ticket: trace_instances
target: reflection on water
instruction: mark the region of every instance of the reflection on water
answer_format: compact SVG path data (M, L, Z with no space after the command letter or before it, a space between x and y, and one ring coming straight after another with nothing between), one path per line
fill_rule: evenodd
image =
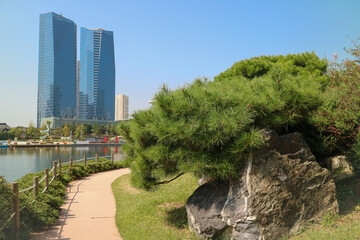
M122 158L123 154L121 147L109 146L85 146L78 147L71 146L67 147L49 147L27 148L0 148L0 176L4 176L7 181L11 182L16 180L29 173L42 171L46 168L52 169L52 162L60 158L64 162L68 162L71 156L75 160L83 158L84 154L86 154L88 158L95 157L96 152L100 156L110 155L114 152L115 159Z

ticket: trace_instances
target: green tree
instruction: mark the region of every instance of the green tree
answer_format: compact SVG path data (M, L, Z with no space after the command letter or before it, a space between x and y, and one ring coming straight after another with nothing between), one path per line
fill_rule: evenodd
M108 135L112 136L116 135L115 127L114 124L108 123L106 127L106 131Z
M83 135L84 134L86 136L90 135L92 132L92 126L89 124L82 124Z
M348 152L359 137L360 121L360 47L355 43L355 47L346 51L351 55L351 59L346 59L340 62L337 61L336 56L329 68L329 83L322 95L322 101L324 102L321 107L313 116L312 120L314 125L316 125L322 136L323 147L322 151L322 155ZM359 142L357 145L357 152L359 148Z
M116 123L114 126L114 130L116 135L121 135L122 131L122 124L120 123Z
M120 125L121 134L127 141L123 148L127 155L127 161L132 163L132 183L139 187L149 189L159 184L168 182L187 172L213 179L226 179L236 176L242 169L248 160L249 153L263 144L263 138L262 129L267 128L283 133L299 129L308 124L311 113L317 110L322 103L319 94L327 83L325 74L326 66L326 61L319 59L314 53L306 53L286 56L262 57L256 58L237 63L233 67L221 74L212 81L197 79L194 83L179 89L171 90L164 86L155 96L153 105L149 110L139 111L133 115L134 119ZM246 70L242 71L237 70L239 65Z
M95 123L92 125L92 132L93 132L95 136L100 136L101 132L101 130L99 124Z
M75 133L74 131L75 137L75 138L79 139L82 135L82 131L83 131L82 127L78 122L76 125Z
M105 135L107 131L107 129L105 125L101 124L99 127L100 129L99 130L101 135Z
M54 135L57 136L61 136L62 128L60 127L56 127L54 130Z
M29 121L29 126L26 131L26 133L27 137L34 138L35 138L39 137L37 129L34 127L34 123L31 121L30 123Z
M11 135L17 138L20 138L22 136L23 132L24 132L23 127L19 126L20 127L16 127L9 130L9 135Z
M69 123L69 128L71 132L74 132L76 129L76 124L75 123L71 123L70 125Z
M71 131L68 124L67 123L63 126L62 131L62 135L66 137L69 137L70 135L70 131Z
M15 128L11 128L8 132L10 136L11 135L15 137L16 135L17 127L13 127Z

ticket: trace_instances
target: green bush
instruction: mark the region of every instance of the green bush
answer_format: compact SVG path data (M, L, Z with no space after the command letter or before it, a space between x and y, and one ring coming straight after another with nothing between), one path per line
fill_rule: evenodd
M54 190L52 194L48 193L40 194L35 202L32 203L33 197L29 195L20 195L20 201L22 206L24 206L20 213L21 217L21 231L28 233L32 230L36 230L42 227L51 225L55 223L59 217L60 206L64 202L63 198L58 195L60 194L54 194ZM62 190L52 186L52 188L55 188L57 193ZM56 184L53 185L62 184L60 183ZM62 191L65 193L65 190Z
M111 161L106 159L99 159L99 163L97 165L94 160L88 161L88 166L83 166L83 164L74 164L73 168L70 169L68 164L62 166L63 172L58 176L57 180L51 183L49 189L43 193L39 193L34 202L33 190L24 192L19 195L21 228L20 239L28 239L30 231L38 229L42 227L51 225L55 223L59 217L60 208L64 201L64 197L66 193L66 187L70 181L89 175L89 174L114 169L122 168L129 166L124 162L119 162L111 163ZM3 224L11 215L13 206L12 201L13 194L7 182L0 176L0 229ZM33 177L38 176L40 180L44 175L44 171L36 173L31 173L26 175L17 181L19 185L19 189L25 189L33 185ZM4 231L0 231L0 239L9 237L11 233L9 228L11 224L5 226ZM45 188L44 181L39 186L40 191Z
M275 130L280 133L284 133L309 126L309 118L312 112L318 109L322 102L320 95L327 78L323 75L326 69L326 61L320 59L312 53L294 55L254 58L237 63L231 68L217 77L211 82L205 80L197 79L194 83L180 89L170 90L165 86L155 95L153 106L148 110L135 112L134 119L121 125L121 133L127 141L123 148L132 164L132 183L137 186L148 189L167 181L163 181L189 172L212 179L226 179L237 175L248 159L249 153L263 144L262 129L266 128Z
M360 126L360 71L360 67L359 63L360 59L360 49L356 43L354 48L347 51L351 55L352 59L347 59L339 63L335 61L330 65L329 72L329 82L322 97L323 105L313 114L312 123L316 125L321 135L322 142L325 147L322 155L338 154L339 153L348 152L357 139Z
M244 60L235 63L233 66L217 76L214 77L215 81L220 81L234 77L244 77L250 80L259 77L267 75L270 72L280 68L284 72L291 75L296 76L302 76L307 75L312 77L316 81L326 86L328 82L328 78L325 74L327 70L327 61L319 59L319 58L314 52L310 53L306 53L296 54L289 54L285 56L281 55L275 56L262 56Z
M0 239L4 239L5 237L5 231L2 231L10 227L13 221L7 222L13 212L13 204L12 200L14 196L13 190L12 192L9 182L8 184L5 179L1 176L0 177Z
M360 136L358 136L358 138L354 145L353 145L350 153L348 158L347 158L354 168L354 171L356 175L360 176Z

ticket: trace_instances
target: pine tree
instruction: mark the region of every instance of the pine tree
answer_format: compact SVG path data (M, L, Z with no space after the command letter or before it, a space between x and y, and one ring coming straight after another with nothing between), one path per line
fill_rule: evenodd
M263 145L263 128L286 132L290 129L297 128L308 121L309 114L318 108L321 104L319 93L327 82L323 72L326 67L326 61L320 59L312 53L293 55L255 58L236 63L233 67L216 77L213 82L206 79L196 79L194 83L171 91L165 84L155 96L153 105L149 110L139 111L134 114L134 118L127 123L123 123L120 127L122 136L128 141L123 148L131 165L132 171L131 179L134 185L147 189L154 187L159 184L166 183L189 171L197 176L204 176L210 179L226 179L237 176L248 160L249 153Z

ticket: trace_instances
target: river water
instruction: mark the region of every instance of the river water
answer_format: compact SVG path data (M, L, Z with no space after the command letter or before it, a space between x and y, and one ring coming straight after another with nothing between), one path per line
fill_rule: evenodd
M33 173L41 171L47 168L51 169L54 161L58 159L62 159L62 163L69 162L70 157L73 157L74 161L83 158L85 153L88 158L95 157L96 152L100 158L100 156L109 156L113 152L116 160L125 157L120 146L101 146L97 145L95 146L82 146L50 147L12 148L0 148L0 176L4 176L8 182L12 182L29 173Z

